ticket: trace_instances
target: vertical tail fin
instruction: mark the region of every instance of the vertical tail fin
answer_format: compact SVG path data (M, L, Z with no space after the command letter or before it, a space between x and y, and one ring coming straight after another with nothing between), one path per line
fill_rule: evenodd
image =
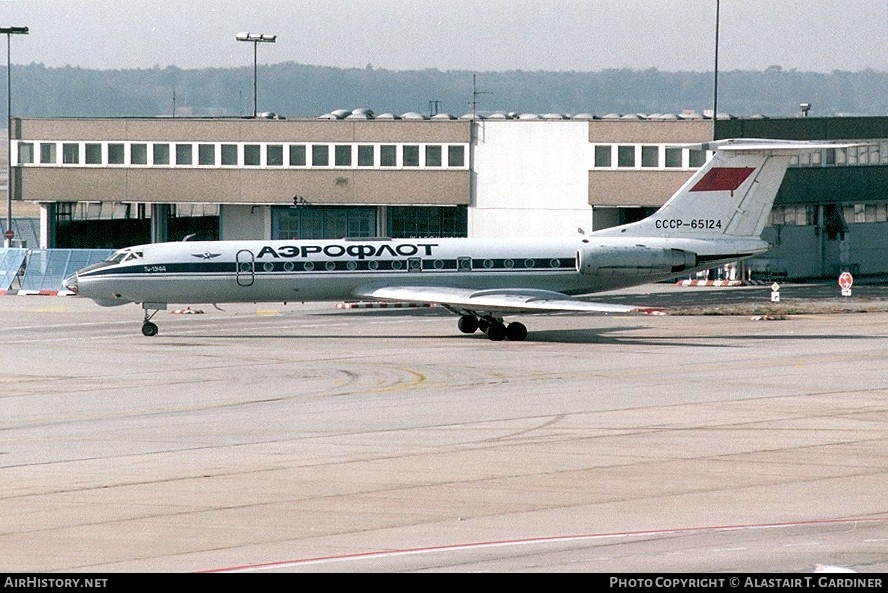
M853 146L798 141L747 139L735 139L718 141L691 146L695 148L714 151L712 157L654 214L640 221L596 232L595 235L622 236L715 238L721 236L758 238L762 232L787 168L793 157L801 153L830 148Z

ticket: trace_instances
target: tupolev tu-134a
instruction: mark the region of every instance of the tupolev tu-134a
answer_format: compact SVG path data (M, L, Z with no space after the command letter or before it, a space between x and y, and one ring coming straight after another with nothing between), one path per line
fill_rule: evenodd
M752 139L728 139L689 146L713 152L711 157L657 212L639 221L568 238L504 239L443 238L420 239L361 238L336 240L182 241L140 245L117 250L108 260L80 270L65 280L66 288L105 307L138 302L145 311L141 333L152 337L159 330L151 318L170 304L337 301L356 299L436 304L459 316L458 329L467 334L482 330L490 340L524 340L529 332L522 322L504 322L503 315L560 312L623 314L650 312L650 307L602 303L587 299L595 293L660 281L738 261L766 252L771 246L760 237L787 168L794 156L823 149L859 146L854 144Z

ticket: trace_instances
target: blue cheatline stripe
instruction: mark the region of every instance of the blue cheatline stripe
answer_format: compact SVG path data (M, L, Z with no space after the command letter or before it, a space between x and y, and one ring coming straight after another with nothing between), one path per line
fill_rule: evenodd
M270 261L250 263L246 262L198 262L159 264L140 264L112 266L88 272L83 277L92 277L116 275L136 275L189 274L202 275L235 273L239 264L241 273L270 274L348 272L391 272L420 271L415 265L421 265L421 272L439 272L471 271L459 265L465 260L423 258L419 260L338 260L316 261ZM490 272L516 271L561 272L575 269L575 260L571 258L499 258L495 259L471 259L472 270Z

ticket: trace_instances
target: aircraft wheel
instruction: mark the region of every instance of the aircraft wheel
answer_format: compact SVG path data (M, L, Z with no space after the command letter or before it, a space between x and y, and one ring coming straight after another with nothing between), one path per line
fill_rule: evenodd
M157 325L151 322L145 322L142 327L142 331L143 335L149 337L154 336L158 333L158 329Z
M479 327L479 323L477 318L473 316L469 315L462 315L459 319L458 324L458 328L462 333L471 334L475 332Z
M491 324L491 322L486 319L482 318L477 319L478 323L478 327L482 332L486 333Z
M502 341L506 336L506 328L503 324L498 322L490 323L490 324L486 331L487 337L492 341Z
M528 333L526 326L519 322L513 322L506 325L505 332L506 338L511 341L523 341L527 337Z

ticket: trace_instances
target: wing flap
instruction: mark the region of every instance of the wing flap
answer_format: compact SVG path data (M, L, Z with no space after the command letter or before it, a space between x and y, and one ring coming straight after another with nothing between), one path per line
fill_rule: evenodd
M355 295L363 298L437 304L460 310L489 313L526 313L563 311L605 314L632 313L649 313L651 309L634 306L587 301L570 297L562 293L540 290L505 289L477 290L447 287L425 286L391 286L372 288L360 291Z

